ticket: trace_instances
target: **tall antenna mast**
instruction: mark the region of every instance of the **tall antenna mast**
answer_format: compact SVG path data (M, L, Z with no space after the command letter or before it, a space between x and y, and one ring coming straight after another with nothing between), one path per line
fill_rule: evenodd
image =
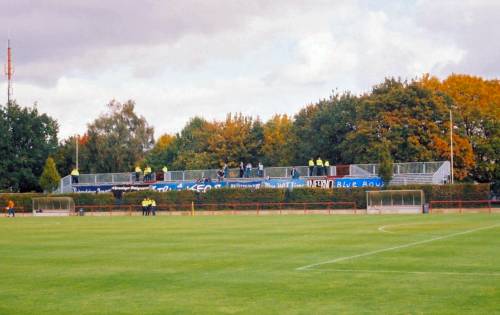
M10 43L10 39L8 40L7 53L7 63L5 66L5 74L7 77L8 82L7 93L7 104L10 104L12 99L13 90L12 85L12 80L13 72L12 59Z

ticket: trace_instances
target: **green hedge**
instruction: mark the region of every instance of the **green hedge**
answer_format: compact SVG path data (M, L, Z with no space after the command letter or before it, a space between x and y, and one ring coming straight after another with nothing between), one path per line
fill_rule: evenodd
M372 187L350 188L328 189L313 188L277 189L268 188L258 189L232 189L228 188L220 189L212 189L205 193L199 193L192 191L174 191L162 192L146 191L127 193L123 195L122 204L129 204L138 205L145 196L153 197L158 204L169 205L170 209L180 208L180 204L189 204L193 202L200 204L267 202L326 202L330 201L355 202L358 209L366 209L366 190L378 190ZM456 184L454 185L419 185L391 186L390 189L423 189L427 202L433 200L479 200L488 199L490 195L490 184ZM88 193L66 194L56 196L68 196L74 199L76 205L113 205L116 201L111 193L94 194ZM30 211L33 197L51 196L46 194L24 193L22 194L0 194L0 205L6 205L8 199L13 199L17 206L21 206Z

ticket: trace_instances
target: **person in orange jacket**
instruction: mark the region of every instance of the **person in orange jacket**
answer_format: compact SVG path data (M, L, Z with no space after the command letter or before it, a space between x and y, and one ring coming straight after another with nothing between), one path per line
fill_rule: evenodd
M15 217L15 211L14 209L15 205L13 201L12 200L8 200L6 210L7 208L8 213L8 217L9 216Z

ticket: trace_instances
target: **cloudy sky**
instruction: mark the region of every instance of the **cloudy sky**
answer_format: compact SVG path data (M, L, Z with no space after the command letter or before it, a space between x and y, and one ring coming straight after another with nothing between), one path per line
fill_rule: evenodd
M303 106L329 96L333 90L363 92L387 76L411 78L428 72L443 78L453 72L485 76L489 78L500 77L500 0L494 0L271 0L0 0L0 40L4 43L11 37L15 63L14 96L21 105L38 104L38 108L60 121L60 137L85 132L86 124L107 110L105 106L112 98L121 101L132 99L137 103L137 111L154 126L156 136L179 131L191 116L200 115L208 119L221 119L229 112L239 112L267 119L275 113L294 114ZM3 76L0 85L0 103L6 103L6 82ZM0 56L5 59L6 51L2 49Z

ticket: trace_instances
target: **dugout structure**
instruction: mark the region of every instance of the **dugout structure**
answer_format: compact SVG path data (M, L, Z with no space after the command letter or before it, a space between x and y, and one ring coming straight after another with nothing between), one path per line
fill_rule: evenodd
M33 198L32 202L33 216L69 216L75 213L75 204L73 198L69 197L44 197L40 198Z
M366 191L367 209L367 214L418 214L423 212L423 206L425 202L424 194L422 190L382 190L378 191Z

